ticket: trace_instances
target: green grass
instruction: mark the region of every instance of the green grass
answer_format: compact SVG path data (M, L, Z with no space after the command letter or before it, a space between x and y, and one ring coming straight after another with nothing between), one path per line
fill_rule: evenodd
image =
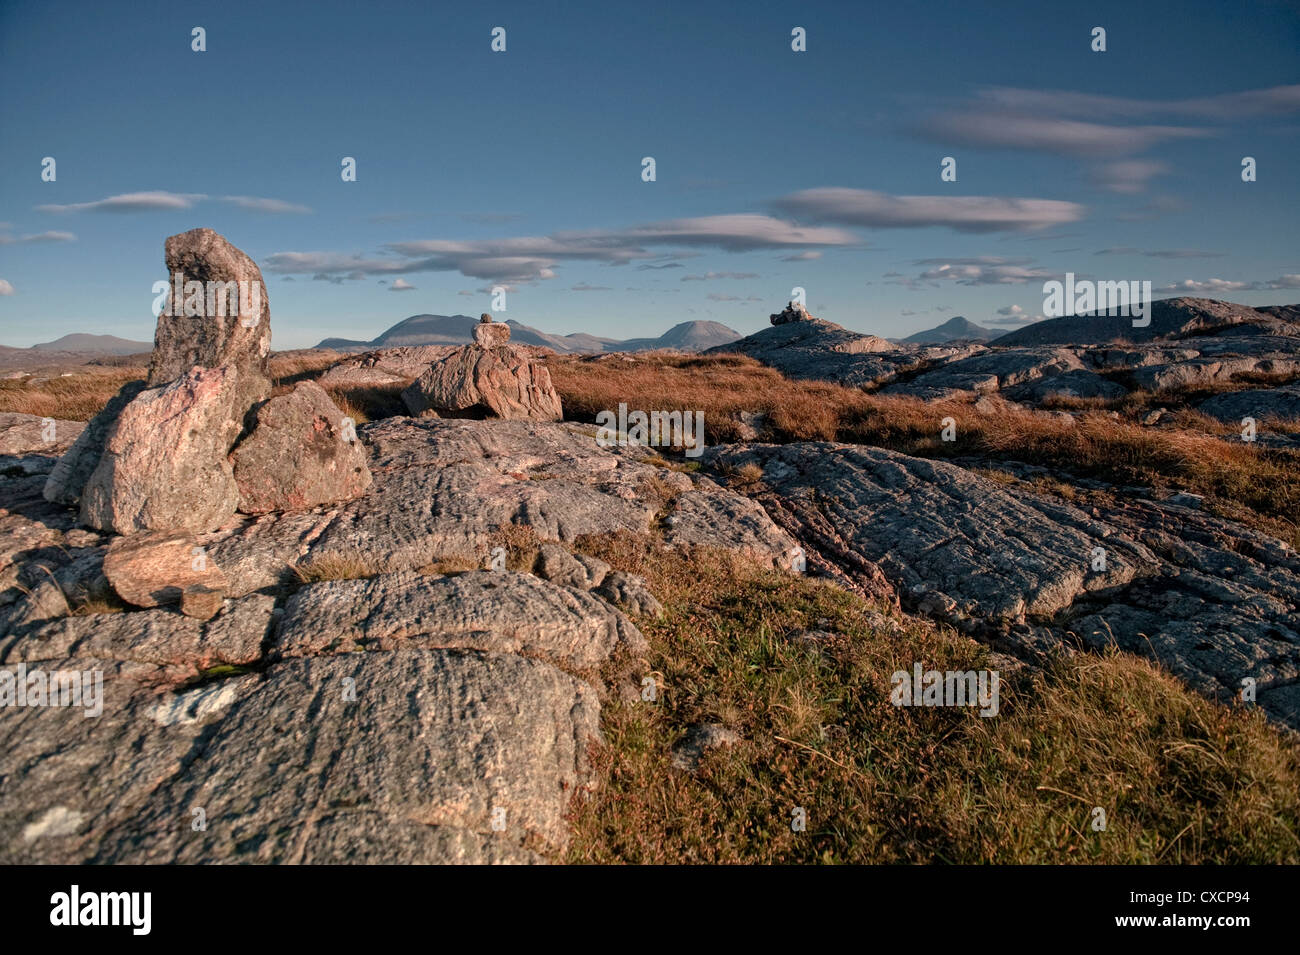
M1208 702L1143 660L1116 653L1060 658L1038 674L1002 669L1000 715L982 719L974 708L896 708L889 701L889 675L920 660L928 670L998 668L985 649L952 631L908 620L817 580L750 571L721 554L700 553L688 563L639 539L586 538L583 548L625 570L645 574L668 611L663 621L639 621L654 653L647 666L661 685L657 702L609 700L602 711L606 744L593 754L599 782L594 795L575 804L569 862L706 863L1294 863L1300 859L1300 756L1295 739L1267 723L1260 713ZM671 768L671 746L697 722L720 722L741 733L742 743L707 755L696 774ZM839 633L824 653L784 638L797 627ZM793 808L807 811L807 830L791 831ZM1096 805L1107 813L1105 832L1090 826Z

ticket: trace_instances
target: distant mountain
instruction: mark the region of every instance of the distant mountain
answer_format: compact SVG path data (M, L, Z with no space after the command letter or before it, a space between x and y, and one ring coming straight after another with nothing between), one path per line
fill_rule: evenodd
M680 323L659 337L622 341L581 333L553 335L508 319L512 343L549 347L560 353L589 352L637 351L668 348L695 351L740 339L738 332L716 322L698 321ZM422 314L409 317L369 341L329 338L321 341L316 347L347 351L364 351L378 348L417 345L464 345L473 340L473 329L480 319L464 315L449 316Z
M924 344L941 344L953 341L964 340L984 341L992 338L999 333L973 323L961 316L956 316L937 327L916 333L901 340L905 343Z
M614 342L605 351L639 351L659 349L676 349L686 351L700 351L739 340L741 336L734 330L717 322L707 321L688 321L676 325L657 338L629 339L620 343Z
M38 351L54 351L122 355L152 352L153 342L142 342L129 340L110 335L100 335L80 333L72 333L50 342L33 345L32 349Z

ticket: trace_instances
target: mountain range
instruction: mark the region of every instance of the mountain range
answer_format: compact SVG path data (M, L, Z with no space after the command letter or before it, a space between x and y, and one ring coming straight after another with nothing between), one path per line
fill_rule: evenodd
M509 319L512 343L548 347L562 353L583 352L640 351L659 349L677 349L685 351L698 351L739 339L739 333L717 322L691 321L680 323L658 337L619 340L582 333L553 335ZM343 351L364 351L377 348L418 345L463 345L473 340L473 328L480 320L463 314L443 315L419 314L403 320L369 341L329 338L323 340L315 347Z

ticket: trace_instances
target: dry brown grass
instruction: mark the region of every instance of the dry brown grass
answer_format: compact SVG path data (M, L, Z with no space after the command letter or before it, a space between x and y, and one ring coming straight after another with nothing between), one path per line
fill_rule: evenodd
M583 539L581 547L626 571L643 574L667 610L664 619L641 624L653 652L646 667L660 687L656 702L610 700L601 711L606 744L593 754L600 784L591 798L576 805L569 861L608 863L1294 863L1300 860L1300 751L1294 738L1267 723L1258 711L1211 703L1143 660L1117 653L1062 658L1037 675L1002 672L1000 715L983 719L974 708L895 708L889 701L890 675L920 661L926 668L967 670L996 667L984 649L949 630L891 616L848 592L810 578L756 571L725 554L698 552L691 561L658 549L652 541L624 535ZM671 768L670 749L692 724L718 721L741 733L742 743L707 755L694 775ZM783 636L803 627L834 632L824 654ZM807 832L791 831L792 808L807 810ZM1095 805L1107 812L1105 832L1090 828Z
M100 373L74 374L68 377L54 377L34 385L25 384L23 380L0 380L0 411L28 414L65 420L88 421L128 382L146 378L147 368L133 366Z
M549 357L548 366L570 419L592 421L600 410L615 409L620 401L641 410L703 410L707 442L717 443L738 440L740 411L767 414L761 441L832 440L885 447L920 456L975 456L1045 465L1078 476L1099 478L1115 484L1189 491L1222 500L1229 507L1246 508L1280 524L1279 534L1295 537L1294 516L1300 503L1300 453L1241 442L1234 429L1190 411L1176 423L1195 422L1195 430L1142 426L1137 412L1145 410L1145 398L1138 396L1130 413L1115 419L1106 411L1086 410L1075 414L1073 422L1061 416L1008 408L995 414L979 414L967 400L928 401L911 397L878 395L827 383L793 381L745 356L662 356L624 361L590 361L568 356ZM941 421L948 416L956 421L956 442L941 441Z

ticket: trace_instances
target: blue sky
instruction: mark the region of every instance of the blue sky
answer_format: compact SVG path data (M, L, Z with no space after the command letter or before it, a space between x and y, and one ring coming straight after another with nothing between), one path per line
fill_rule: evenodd
M1185 293L1255 304L1300 302L1300 10L1295 3L787 3L153 3L2 1L0 13L0 343L23 346L79 331L151 339L153 282L163 278L162 240L198 225L216 229L258 261L267 280L276 347L303 347L330 335L368 339L409 314L485 312L493 285L508 286L506 317L555 333L586 332L620 338L658 334L682 320L711 319L751 333L801 285L814 313L859 331L900 336L960 315L1007 329L1042 312L1042 282L1065 275L1152 280L1158 296ZM1241 157L1257 159L1258 181L1241 182ZM357 182L340 180L342 157L357 158ZM957 182L940 181L942 157L957 159ZM1107 29L1107 52L1091 52L1092 27ZM192 27L206 28L207 52L191 51ZM57 159L57 181L40 181L44 156ZM807 52L791 51L793 27L807 29ZM489 49L494 26L506 28L506 52ZM641 181L643 156L656 158L656 182Z

